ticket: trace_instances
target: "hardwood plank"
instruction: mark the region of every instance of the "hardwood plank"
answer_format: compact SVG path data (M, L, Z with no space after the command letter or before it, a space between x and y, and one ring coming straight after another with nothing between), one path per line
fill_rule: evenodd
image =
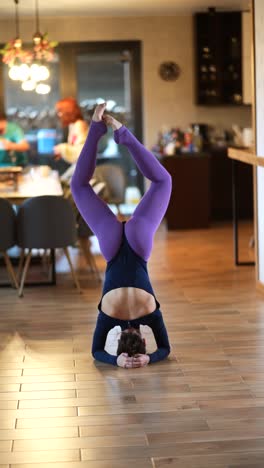
M0 440L0 459L2 462L1 457L1 453L4 452L11 451L12 447L12 441L10 440Z
M6 417L8 418L1 418L0 421L0 430L3 430L15 428L16 420L15 418L10 418Z
M0 410L4 409L5 410L9 410L7 409L13 410L17 409L18 405L18 401L15 397L15 399L11 398L8 400L1 400L1 394L0 396Z
M73 449L112 447L130 447L135 446L139 447L148 445L146 439L140 435L122 435L120 434L115 436L106 436L98 437L94 436L90 437L61 438L45 439L35 439L29 440L23 439L15 440L13 446L13 451L29 451L33 445L35 451L52 450Z
M246 432L245 427L239 430L237 427L230 430L226 429L222 430L214 430L182 433L174 432L167 432L157 433L153 434L147 433L147 439L150 446L172 445L175 442L189 442L196 443L194 442L229 441L246 440L264 438L264 426L260 428L250 428L250 432Z
M143 423L142 425L147 436L151 434L155 434L160 433L162 434L167 433L185 433L197 431L197 432L208 431L209 427L206 421L201 419L194 420L182 419L182 420L159 422L152 422L151 424Z
M264 419L262 418L256 419L258 418L246 419L225 419L217 418L215 419L209 419L208 418L207 423L211 430L225 429L228 430L230 429L235 430L238 428L246 430L251 433L251 430L260 429L264 428Z
M5 402L6 404L8 400L15 400L20 402L20 408L22 402L26 401L30 401L46 399L54 401L56 399L67 400L75 397L75 389L70 390L62 389L64 390L45 391L47 390L40 391L30 392L32 391L24 392L20 391L20 392L5 392L0 393L0 402Z
M37 438L42 439L50 439L51 437L58 438L78 437L79 432L77 426L75 427L56 427L38 428L37 432L35 428L31 429L18 429L4 430L0 430L0 440L23 440L25 439L32 440Z
M263 407L264 405L264 399L258 398L253 399L253 395L251 398L237 398L231 399L227 398L223 400L219 400L215 399L215 400L200 401L199 404L200 408L216 408L214 407L221 408L235 408L235 407L239 408L248 407L250 408L254 406L259 407L257 406Z
M108 425L104 425L98 426L91 425L83 426L79 427L80 436L83 437L109 436L120 436L120 434L128 436L128 435L141 436L145 437L145 431L142 425L138 424Z
M210 392L209 395L204 392L196 392L192 391L183 393L176 393L175 395L167 390L166 395L167 395L166 400L167 402L176 403L182 401L189 401L187 400L195 401L199 401L203 400L206 394L207 400L218 400L222 399L225 401L229 399L239 399L240 402L243 399L252 399L252 391L245 389L243 390L234 390L218 391ZM152 402L159 403L165 400L163 396L154 392L150 395L146 395L146 393L139 392L135 392L136 401L139 403L143 403Z
M111 415L80 416L70 417L65 416L59 417L52 417L38 419L34 418L26 419L18 419L16 426L18 428L34 428L57 427L68 427L85 425L89 424L100 425L102 426L111 424L115 425L126 424L140 424L140 415L136 414L115 414Z
M114 385L106 382L88 381L75 381L53 382L27 383L22 383L21 390L22 392L33 391L44 391L61 390L65 389L66 390L75 389L77 390L81 389L85 390L84 394L77 396L85 397L89 391L89 396L93 391L94 393L102 391L106 391L105 392L113 390L114 391L131 391L132 387L132 383L130 381L124 382L126 381L119 382L117 379Z
M9 392L9 393L14 392L18 392L20 388L20 385L18 384L13 384L8 383L0 385L0 393L1 391L0 397L2 400L2 393Z
M6 377L18 377L22 376L22 369L12 369L6 368L8 369L1 369L1 378ZM4 379L3 382L4 384L6 381L6 379Z
M43 359L32 359L34 358L29 359L26 355L24 362L23 363L23 369L43 369L47 368L51 369L56 368L62 369L60 368L71 370L75 368L75 362L73 358L73 354L71 354L72 359L70 359L66 356L64 360L62 354L56 358L50 359L50 357L48 361L42 358Z
M175 443L172 445L157 447L134 447L134 451L132 447L114 447L112 448L104 447L100 449L82 449L81 454L82 460L96 460L105 459L114 460L126 457L129 459L133 457L140 458L146 458L150 457L154 458L183 457L193 455L202 455L219 454L224 453L229 455L235 452L240 454L244 452L251 452L255 453L259 451L263 458L263 439L257 439L255 440L231 441L205 442L189 443Z
M17 464L32 463L39 463L41 467L41 464L52 462L63 462L80 461L80 455L79 450L73 450L41 451L32 451L27 452L14 452L6 453L8 452L1 453L1 462L11 464L15 464L17 467Z
M204 455L181 456L171 457L153 458L153 468L167 468L168 466L171 468L210 468L214 467L221 468L243 468L262 468L263 465L264 455L263 453L254 453L250 452L241 454L229 453L228 454Z
M90 461L96 460L98 461L106 459L109 461L109 464L111 467L116 460L124 458L128 460L131 459L145 459L151 457L151 452L149 448L145 447L121 447L115 448L117 447L107 448L109 447L105 447L98 449L81 449L81 460Z
M73 382L74 380L74 374L62 375L64 374L56 374L52 375L48 374L50 375L41 375L23 376L25 375L17 376L8 376L8 381L8 382L12 383L16 383L20 384L27 383L45 382ZM0 383L5 383L7 382L7 378L5 377L0 377ZM1 375L3 375L2 373L1 371Z
M60 373L63 373L64 375L71 374L75 374L76 370L73 366L68 368L63 366L62 368L51 367L33 368L25 368L23 372L24 377L25 376L39 376L52 375L56 375Z
M94 406L95 400L97 405L116 405L124 403L136 403L135 395L127 395L121 396L117 395L101 396L95 397L95 395L91 395L91 397L81 398L59 398L51 399L53 398L43 399L33 399L31 400L27 399L19 401L19 408L43 408L76 407L85 407Z
M85 461L66 463L68 462L60 463L45 463L45 468L111 468L111 461L107 460L101 460L99 461L93 460L91 461ZM150 459L129 459L131 460L123 459L115 460L115 468L135 468L135 464L138 468L153 468L153 465ZM41 464L29 463L31 464L21 464L11 465L10 468L41 468ZM0 468L8 468L8 465L4 466L0 465Z
M55 408L33 409L29 409L7 410L0 410L0 420L3 418L9 418L13 417L18 419L23 418L53 418L63 416L61 417L73 416L77 415L77 408L67 408L63 407L61 408Z
M198 404L193 401L189 401L185 402L181 401L176 403L166 402L161 402L159 406L155 403L133 404L120 405L102 406L78 407L78 415L82 416L86 415L105 414L116 414L133 413L137 413L141 414L143 411L152 413L155 412L159 413L159 411L167 411L179 409L185 409L198 408Z

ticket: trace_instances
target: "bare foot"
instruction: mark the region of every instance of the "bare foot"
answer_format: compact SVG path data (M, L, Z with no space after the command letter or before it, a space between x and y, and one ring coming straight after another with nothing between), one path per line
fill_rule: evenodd
M93 121L98 122L103 120L102 118L106 107L106 103L102 103L102 104L97 105L94 111L94 113L92 119Z
M104 121L107 125L111 126L114 131L117 130L122 127L123 124L118 121L111 116L107 114L108 115L104 115L103 118Z

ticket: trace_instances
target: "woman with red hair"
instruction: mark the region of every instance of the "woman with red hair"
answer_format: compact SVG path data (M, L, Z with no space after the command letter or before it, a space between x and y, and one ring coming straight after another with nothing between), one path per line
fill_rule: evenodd
M87 136L89 127L87 123L83 118L80 107L74 98L69 97L59 100L56 104L56 111L63 127L68 127L69 131L68 136L68 141L54 146L55 160L62 159L70 164L75 164L77 161Z

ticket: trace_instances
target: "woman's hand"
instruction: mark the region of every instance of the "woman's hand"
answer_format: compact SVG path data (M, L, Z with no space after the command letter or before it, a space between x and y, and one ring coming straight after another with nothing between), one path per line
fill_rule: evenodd
M145 354L137 354L132 358L133 360L132 367L143 367L149 364L150 359L149 355Z
M123 353L119 355L117 359L117 365L120 367L127 368L131 368L133 367L132 362L133 358L132 357L128 357L128 355L127 353Z
M128 357L128 353L123 353L118 356L117 360L117 364L119 367L128 368L133 368L144 367L149 364L150 359L149 355L145 354L138 354L132 357Z
M62 158L61 153L61 148L59 143L57 146L56 144L53 148L54 156L55 154L54 158L56 161Z

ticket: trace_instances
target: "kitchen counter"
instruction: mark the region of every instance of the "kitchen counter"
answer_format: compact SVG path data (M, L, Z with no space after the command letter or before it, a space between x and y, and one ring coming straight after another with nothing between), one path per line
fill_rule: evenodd
M210 207L210 196L209 192L210 182L210 157L208 153L184 153L184 154L173 156L162 156L161 161L163 165L172 176L172 192L170 202L166 214L167 224L169 230L178 229L200 229L209 227Z

